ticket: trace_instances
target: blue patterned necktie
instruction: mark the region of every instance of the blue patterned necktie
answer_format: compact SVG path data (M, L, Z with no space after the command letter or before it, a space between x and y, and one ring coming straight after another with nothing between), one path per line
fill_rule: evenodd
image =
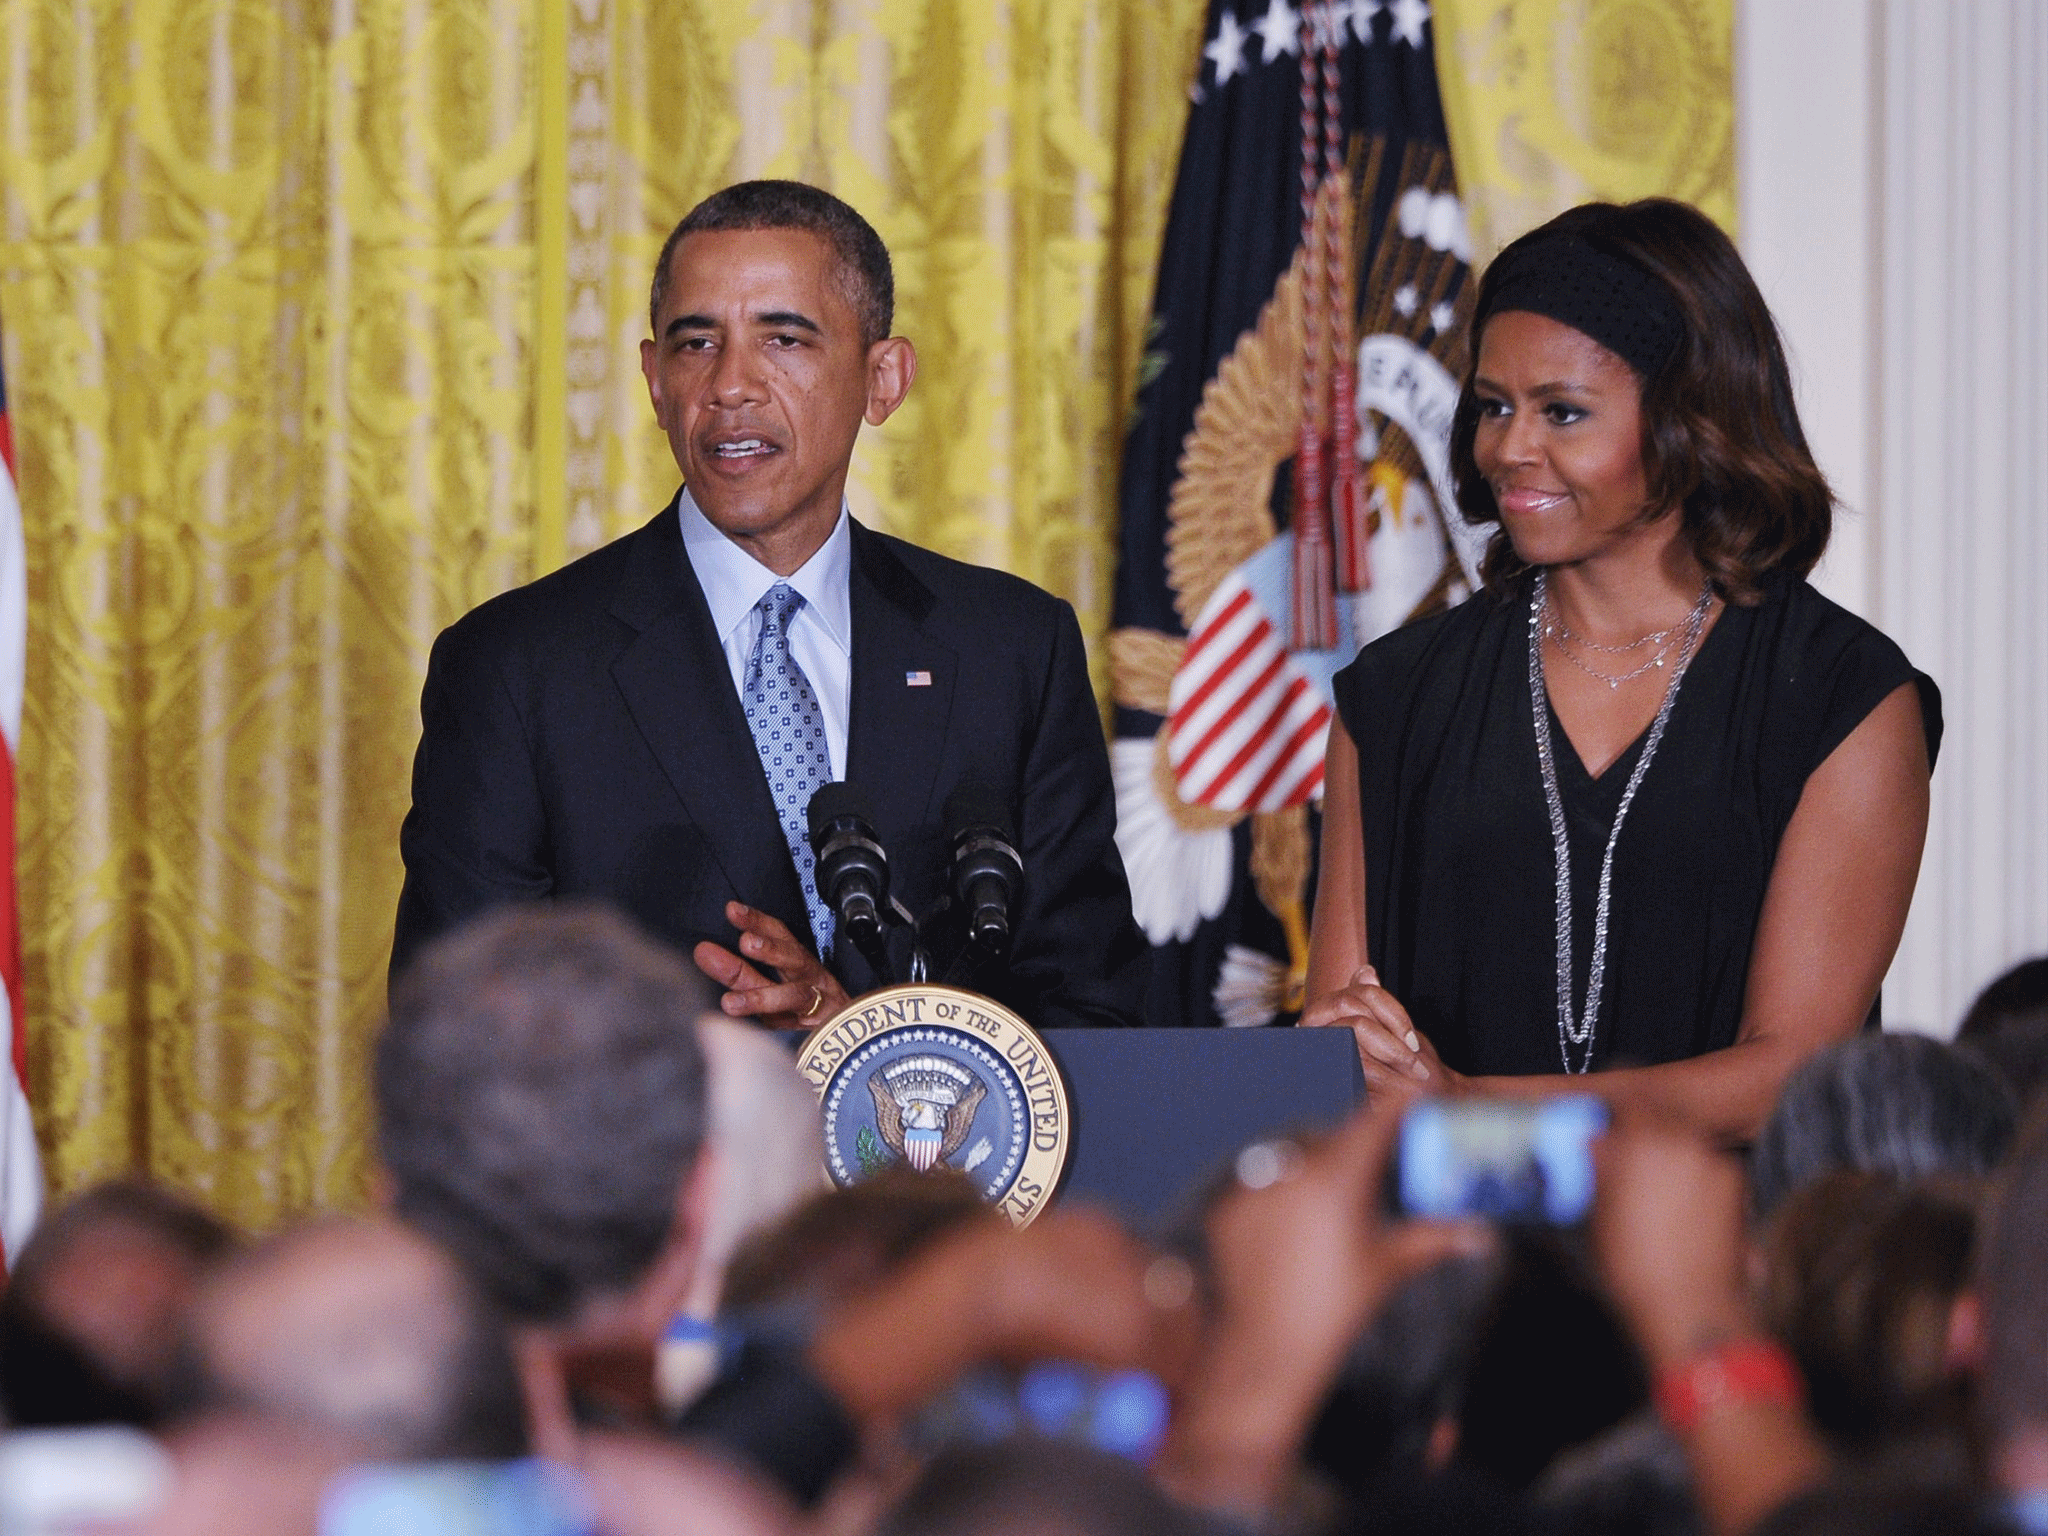
M812 795L832 777L822 709L813 688L790 651L788 628L805 599L786 583L778 582L758 602L761 626L745 673L744 709L809 911L820 956L830 950L833 934L832 918L816 890L814 855L807 838L807 810Z

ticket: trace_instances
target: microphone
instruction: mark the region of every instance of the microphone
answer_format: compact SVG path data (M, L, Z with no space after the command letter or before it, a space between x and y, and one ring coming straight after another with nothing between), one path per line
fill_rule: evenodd
M1010 907L1023 878L1022 861L1014 846L1014 834L1005 800L984 781L972 780L960 784L948 798L943 812L952 853L954 896L964 913L970 942L990 955L1007 951L1011 938Z
M861 797L847 782L835 781L824 784L814 794L808 805L808 839L815 856L815 878L820 895L836 917L840 933L848 938L885 974L888 970L883 934L889 889L888 861Z

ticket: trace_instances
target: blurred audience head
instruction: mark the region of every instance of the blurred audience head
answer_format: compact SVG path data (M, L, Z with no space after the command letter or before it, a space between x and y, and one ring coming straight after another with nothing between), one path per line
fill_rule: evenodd
M950 1450L935 1457L900 1502L881 1522L875 1536L1184 1536L1207 1529L1168 1500L1136 1465L1110 1454L1063 1442L1026 1438L995 1446Z
M2048 1492L2048 1118L2034 1117L2003 1175L1980 1236L1977 1271L1982 1340L1979 1406L1990 1462L1999 1480L2014 1491Z
M1761 1321L1792 1353L1806 1384L1814 1424L1842 1451L1869 1456L1887 1448L1897 1455L1909 1443L1924 1451L1945 1436L1959 1450L1966 1427L1965 1382L1949 1356L1950 1319L1970 1277L1976 1223L1975 1190L1963 1184L1904 1183L1885 1175L1836 1170L1802 1187L1783 1200L1762 1240Z
M2020 1536L1994 1505L1973 1488L1943 1483L1927 1484L1890 1475L1851 1475L1799 1494L1771 1513L1755 1529L1751 1536Z
M822 1120L816 1093L804 1080L784 1044L753 1026L721 1018L705 1018L697 1031L707 1062L709 1111L706 1149L709 1182L697 1269L689 1310L700 1317L712 1316L720 1306L725 1270L741 1242L824 1189Z
M1702 1536L1706 1528L1682 1445L1659 1419L1648 1413L1638 1415L1590 1442L1557 1458L1534 1490L1534 1504L1545 1518L1545 1529L1570 1532L1574 1536Z
M1458 1412L1481 1331L1503 1273L1499 1255L1453 1258L1419 1275L1396 1291L1351 1349L1311 1433L1308 1460L1355 1498L1385 1478L1426 1476L1442 1471L1457 1451Z
M1529 1489L1562 1452L1590 1441L1639 1411L1648 1402L1648 1383L1634 1346L1574 1245L1543 1231L1510 1231L1504 1244L1505 1269L1480 1325L1458 1409L1460 1466L1512 1489Z
M2048 1087L2048 1018L2015 1022L2006 1027L1959 1042L1958 1048L1988 1066L2006 1085L2014 1103L2024 1112L2034 1104L2044 1087Z
M2012 1139L2016 1111L2009 1091L1995 1073L1963 1050L1911 1033L1864 1035L1817 1053L1791 1076L1754 1147L1750 1169L1752 1210L1759 1219L1768 1217L1789 1194L1834 1169L1882 1173L1906 1180L1934 1175L1981 1176L1995 1167Z
M98 1185L48 1215L19 1254L0 1305L0 1419L18 1428L119 1422L148 1426L161 1416L183 1320L201 1279L235 1244L229 1229L193 1203L150 1184L120 1181Z
M966 1177L944 1170L924 1173L893 1166L848 1188L821 1192L739 1247L725 1278L725 1305L732 1311L825 1306L869 1289L935 1241L968 1221L988 1219L989 1208Z
M250 1414L312 1434L342 1436L366 1458L382 1461L491 1460L518 1457L527 1451L519 1381L502 1322L454 1262L419 1234L395 1222L333 1217L316 1220L281 1233L221 1266L203 1289L192 1311L187 1339L183 1406L195 1414Z
M1987 985L1972 1004L1960 1023L1956 1039L1973 1043L2018 1027L2048 1024L2048 955L2019 963Z
M1985 1061L2007 1082L2017 1104L2027 1107L2048 1082L2048 956L2018 964L1985 988L1962 1019L1956 1042Z
M681 1271L675 1302L687 1288L695 1231L691 1179L706 1125L706 1071L695 1023L713 1009L710 985L690 966L607 909L560 905L498 909L422 950L394 988L390 1021L376 1048L375 1081L379 1146L400 1214L447 1247L512 1318L531 1323L569 1322L598 1299L630 1295L658 1264Z

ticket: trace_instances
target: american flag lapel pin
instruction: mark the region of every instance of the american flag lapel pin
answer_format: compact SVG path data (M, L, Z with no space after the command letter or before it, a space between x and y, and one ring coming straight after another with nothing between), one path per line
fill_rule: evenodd
M905 672L905 686L912 688L923 688L932 686L932 673L927 670L910 670Z

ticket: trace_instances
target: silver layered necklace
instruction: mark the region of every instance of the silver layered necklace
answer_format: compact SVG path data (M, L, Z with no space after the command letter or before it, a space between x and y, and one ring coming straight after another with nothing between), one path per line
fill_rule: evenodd
M1558 641L1559 652L1576 668L1615 690L1623 683L1665 666L1666 660L1681 642L1686 629L1686 621L1652 632L1624 645L1614 646L1597 643L1576 634L1553 609L1545 618L1544 634ZM1579 651L1610 656L1629 656L1647 646L1656 647L1648 657L1626 672L1618 673L1603 672L1582 658Z
M1670 680L1618 805L1602 858L1585 1006L1582 1011L1573 1009L1573 903L1569 839L1554 757L1542 647L1550 610L1546 572L1538 571L1529 619L1529 681L1538 757L1552 832L1555 862L1555 917L1559 1046L1566 1074L1580 1074L1590 1070L1595 1028L1604 977L1614 855L1623 822L1662 739L1683 678L1696 651L1711 607L1712 585L1706 585L1681 628Z

